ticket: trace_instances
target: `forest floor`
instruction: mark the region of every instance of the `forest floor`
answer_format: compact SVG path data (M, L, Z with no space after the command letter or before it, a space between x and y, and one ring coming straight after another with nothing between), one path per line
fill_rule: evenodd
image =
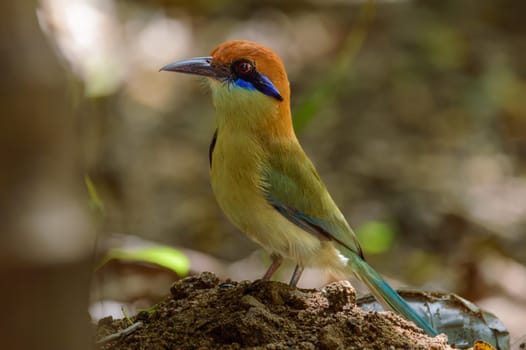
M135 349L330 349L450 349L445 334L431 339L415 326L390 312L364 311L356 306L356 293L347 281L331 283L321 291L312 289L296 289L282 283L269 281L248 282L221 281L214 274L205 272L199 275L188 277L174 283L170 291L172 295L150 310L141 312L131 319L114 320L110 317L100 320L95 334L99 340L106 336L120 332L135 322L141 321L140 326L128 334L100 345L100 349L130 350Z

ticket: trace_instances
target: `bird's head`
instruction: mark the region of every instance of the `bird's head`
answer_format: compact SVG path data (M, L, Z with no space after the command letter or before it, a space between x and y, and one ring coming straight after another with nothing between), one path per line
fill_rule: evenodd
M200 57L184 60L169 64L161 68L161 70L192 74L207 77L211 88L215 106L220 109L231 109L236 108L245 111L252 111L258 106L265 106L284 113L289 109L290 93L289 82L282 62L278 55L271 50L255 42L244 40L233 40L221 44L212 50L210 56Z

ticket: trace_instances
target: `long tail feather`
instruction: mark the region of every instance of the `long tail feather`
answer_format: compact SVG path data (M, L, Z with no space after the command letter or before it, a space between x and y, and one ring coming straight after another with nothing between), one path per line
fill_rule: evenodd
M392 289L376 271L364 260L355 253L351 253L349 257L350 259L349 263L352 267L353 271L357 277L365 283L366 283L372 293L379 302L387 309L391 310L409 320L413 322L419 327L423 329L428 335L433 336L438 335L438 332L413 309L408 304L396 291Z

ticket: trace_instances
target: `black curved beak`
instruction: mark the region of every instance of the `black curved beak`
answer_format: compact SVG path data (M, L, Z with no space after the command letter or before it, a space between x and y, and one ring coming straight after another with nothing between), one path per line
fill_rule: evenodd
M166 65L159 70L162 71L170 71L183 73L196 75L218 79L222 78L220 69L212 65L212 56L206 56L204 57L198 57L179 61Z

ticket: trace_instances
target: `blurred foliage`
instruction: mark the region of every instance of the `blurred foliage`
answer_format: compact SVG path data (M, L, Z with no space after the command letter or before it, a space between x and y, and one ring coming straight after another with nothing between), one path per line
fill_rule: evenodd
M387 223L374 221L370 221L358 227L356 233L365 254L379 254L385 252L392 247L393 240L395 239L395 232L393 227Z
M360 50L365 39L376 8L375 2L371 0L366 2L360 9L360 13L356 21L356 25L351 30L335 57L334 61L328 69L324 79L316 82L316 85L312 85L311 90L305 93L300 102L295 108L293 112L294 120L294 127L297 133L301 132L304 127L310 122L312 118L319 114L322 108L333 103L335 98L338 94L338 88L341 84L343 79L348 78L353 61Z
M98 194L95 186L88 175L84 177L86 187L89 195L89 199L90 207L100 213L104 213L104 205L99 195Z

